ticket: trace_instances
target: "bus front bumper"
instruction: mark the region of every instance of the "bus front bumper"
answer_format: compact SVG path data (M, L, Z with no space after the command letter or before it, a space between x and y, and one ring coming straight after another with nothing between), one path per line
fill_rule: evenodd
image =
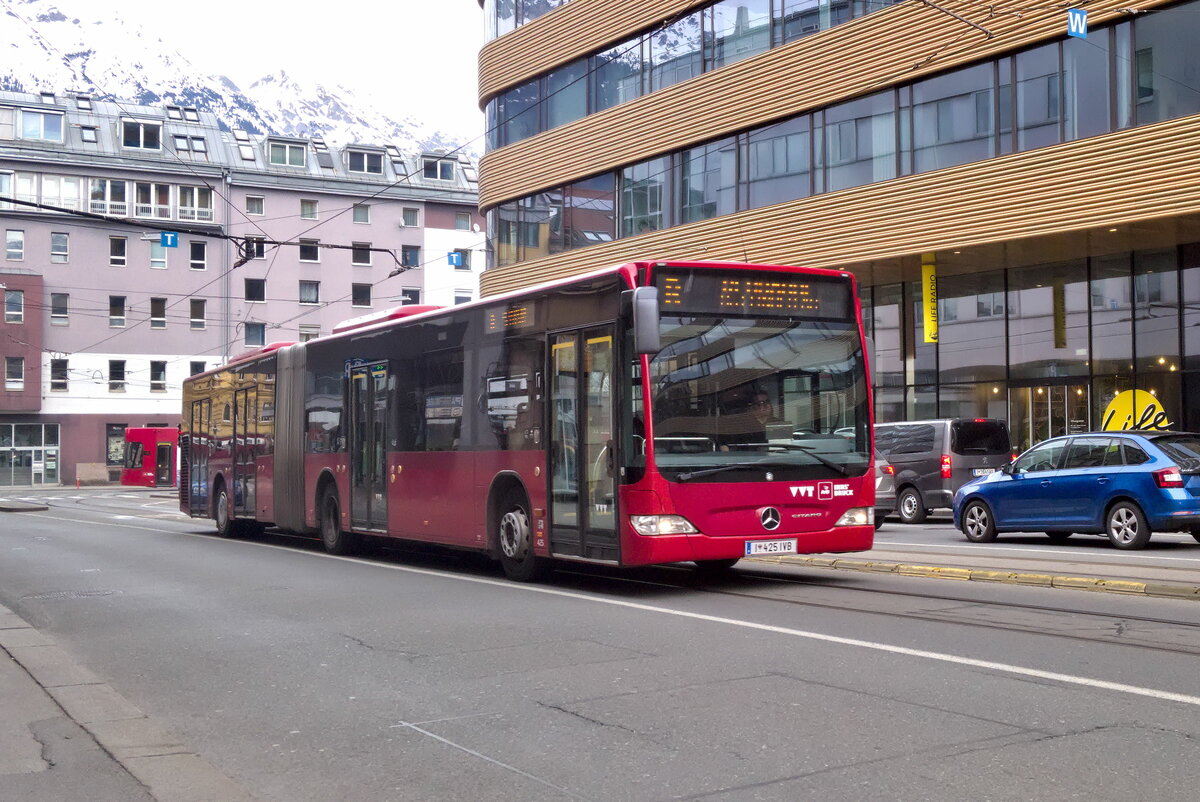
M702 534L643 536L630 532L621 561L624 565L642 565L692 561L734 559L749 556L778 556L826 553L840 553L864 551L872 548L875 531L873 525L863 526L843 526L821 531L765 536L761 535L712 537ZM747 543L787 541L795 541L795 549L782 545L783 550L752 555L747 554Z

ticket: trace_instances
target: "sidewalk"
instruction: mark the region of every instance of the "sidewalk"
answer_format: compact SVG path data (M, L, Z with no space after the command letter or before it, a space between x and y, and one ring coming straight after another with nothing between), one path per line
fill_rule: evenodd
M171 739L153 721L9 609L0 604L0 710L0 802L213 802L248 802L252 797L199 757Z

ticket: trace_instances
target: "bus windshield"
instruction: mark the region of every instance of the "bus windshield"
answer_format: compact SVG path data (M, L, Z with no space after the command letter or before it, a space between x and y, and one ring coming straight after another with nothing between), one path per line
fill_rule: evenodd
M814 320L789 318L706 316L673 316L667 313L661 319L663 349L650 360L651 412L655 442L643 446L652 449L658 469L670 481L760 482L764 468L781 480L831 479L863 475L871 459L866 371L857 324L852 320Z

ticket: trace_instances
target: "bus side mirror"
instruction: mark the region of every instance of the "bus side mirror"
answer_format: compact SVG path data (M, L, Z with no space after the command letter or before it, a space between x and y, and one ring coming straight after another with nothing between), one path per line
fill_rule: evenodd
M659 314L658 291L656 287L638 287L633 289L632 320L634 339L634 348L637 354L655 354L662 348L659 326Z

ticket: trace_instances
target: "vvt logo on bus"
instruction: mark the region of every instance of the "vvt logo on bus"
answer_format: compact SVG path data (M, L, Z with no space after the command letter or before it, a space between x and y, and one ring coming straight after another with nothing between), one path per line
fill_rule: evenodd
M812 498L816 497L820 500L828 500L834 497L833 482L820 482L815 487L811 485L803 486L794 486L790 487L790 491L793 498L799 497L804 498Z

